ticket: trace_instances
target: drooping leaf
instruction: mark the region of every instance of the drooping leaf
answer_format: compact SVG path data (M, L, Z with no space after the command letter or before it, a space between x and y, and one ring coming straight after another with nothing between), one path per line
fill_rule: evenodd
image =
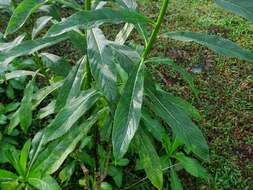
M28 178L28 183L34 187L39 190L61 190L61 189L57 182L54 178L50 176L47 176L41 179L42 178L36 178L32 177Z
M24 92L24 95L20 106L19 113L20 125L23 131L26 132L27 132L28 129L32 122L32 98L35 85L34 79L32 79L28 84Z
M77 98L73 98L57 115L53 121L45 128L41 131L37 133L37 134L34 138L35 140L37 135L40 136L42 133L44 137L44 142L42 143L46 144L48 142L60 137L65 134L86 111L88 111L91 106L93 106L100 96L100 94L97 90L91 89L85 92L78 97ZM33 143L34 145L34 140Z
M18 179L18 176L15 174L11 172L6 170L0 169L0 183L4 182L15 181Z
M6 70L7 68L8 63L9 63L14 59L20 56L27 55L31 54L39 50L53 45L67 39L68 35L64 34L59 36L54 37L40 38L35 40L27 41L23 42L18 45L13 47L14 48L9 49L6 51L0 52L0 73Z
M62 107L66 106L64 105L73 98L79 96L81 92L81 87L84 76L84 67L87 62L87 61L86 57L83 57L72 69L69 73L64 82L64 83L60 89L56 101L56 111L59 111Z
M85 122L80 125L77 126L77 125L70 129L68 133L60 138L50 143L45 150L40 153L37 158L35 162L32 166L31 172L35 172L37 171L41 172L42 175L49 175L53 173L60 167L63 162L67 157L75 148L78 142L88 133L90 129L98 119L105 112L109 110L107 109L103 109L89 118L85 121Z
M253 1L249 0L214 0L215 4L216 3L223 8L224 8L243 17L253 22Z
M113 152L116 159L122 158L127 151L128 147L138 128L141 116L141 110L143 98L144 84L144 70L142 62L134 67L125 86L123 93L117 106L114 118L114 125L112 135Z
M25 22L32 13L33 12L45 3L48 0L23 0L14 11L14 12L8 24L5 34L6 35L13 33L19 29Z
M237 45L229 40L223 38L215 35L207 35L202 33L194 32L184 32L181 31L177 32L170 32L163 34L163 37L167 37L185 42L189 42L193 41L200 44L205 46L221 55L231 57L237 58L251 62L253 62L253 53Z
M189 85L193 92L197 94L198 92L198 91L195 87L193 78L192 77L187 71L176 64L171 60L167 58L161 57L155 57L148 59L144 62L147 63L159 63L166 64L172 66L173 69L182 75Z
M1 43L0 44L0 51L5 51L14 47L15 46L16 46L22 42L25 37L25 35L21 35L19 36L12 41L13 42L3 43L5 42Z
M31 145L31 141L29 140L27 140L22 149L20 155L20 164L24 172L25 171L26 171L27 162L28 160L29 152Z
M36 21L32 31L32 39L34 39L37 35L47 24L52 18L51 16L43 16L39 18L36 20Z
M147 136L143 130L139 130L137 134L136 135L137 150L139 153L140 159L143 165L145 171L148 178L151 182L157 189L162 190L163 186L163 175L162 168L161 164L160 159L149 137L150 136Z
M105 96L109 101L110 102L115 102L117 98L118 94L117 87L116 81L117 83L117 76L115 70L115 66L111 51L110 50L107 46L109 42L108 42L100 29L96 28L95 29L91 29L89 32L88 43L88 55L90 63L91 72L99 87Z
M67 18L63 21L59 23L52 26L49 30L47 34L47 36L54 36L62 34L71 30L75 27L82 25L83 30L84 29L88 29L95 28L104 23L120 23L124 22L135 23L142 23L149 22L150 20L144 16L140 14L133 11L127 10L115 10L108 8L102 8L97 10L89 11L81 11Z
M60 76L66 77L70 71L71 69L71 65L67 62L66 62L60 57L56 55L49 53L41 53L41 59L44 65L54 72L55 73Z
M177 152L173 157L177 159L181 163L185 170L191 174L192 175L196 177L198 177L202 178L207 179L211 177L207 170L203 167L201 165L198 161L192 158L186 156L181 152Z
M171 169L170 170L170 180L171 184L170 185L172 190L183 190L183 187L179 178L176 172L176 170L175 172L173 168Z
M148 101L144 101L148 104L149 108L153 110L155 114L159 116L171 127L174 134L179 140L185 144L187 148L188 148L201 158L205 160L209 160L208 153L208 147L203 135L199 129L183 111L182 109L169 101L167 99L163 92L153 90L149 88L145 90L147 90L147 94L149 98Z

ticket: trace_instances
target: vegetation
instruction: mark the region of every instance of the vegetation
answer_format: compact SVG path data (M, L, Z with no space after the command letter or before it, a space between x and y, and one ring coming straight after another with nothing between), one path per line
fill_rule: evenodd
M220 122L223 116L216 116L212 106L204 101L206 97L213 97L212 90L208 91L203 77L209 77L212 82L218 79L201 74L211 69L214 57L213 53L195 44L187 44L192 41L205 46L221 55L235 58L232 63L238 63L238 59L253 63L253 53L222 37L196 32L177 31L185 28L180 23L180 18L187 14L170 7L181 6L182 10L189 5L194 5L201 16L200 2L179 0L177 4L165 0L161 3L141 1L140 11L147 6L155 5L153 12L158 13L157 18L150 19L140 14L136 1L130 0L98 1L52 0L37 1L31 0L16 1L4 0L0 5L3 14L12 15L1 38L0 49L1 96L0 111L0 163L0 189L100 189L104 190L115 189L188 189L250 189L249 182L238 177L239 170L231 171L230 163L235 157L228 160L220 160L219 147L222 143L215 139L209 133L222 123L209 123L209 117ZM253 17L251 2L247 0L214 0L218 5L251 21ZM189 87L185 90L179 89L181 85L170 80L178 76L178 72L183 77ZM193 25L201 24L201 31L211 27L207 21L211 16L202 21L198 14ZM204 131L212 147L210 157L208 147L203 135L195 123L202 124L207 127ZM189 58L177 50L179 46L189 50L197 54ZM193 77L183 68L190 61L192 65L191 72L200 74ZM189 103L175 95L185 97L203 111L203 116ZM229 33L212 25L211 33ZM220 61L219 67L229 71L224 62L225 58L217 57ZM206 56L203 65L193 65L202 56ZM249 163L244 169L245 177L252 168ZM242 111L253 106L247 103L242 103ZM243 88L247 88L251 84L249 76ZM214 167L217 160L224 169L218 170L219 166ZM242 19L236 17L238 23L247 23ZM169 19L174 21L174 25L166 24ZM240 31L235 31L231 37L235 38ZM226 146L232 147L228 136ZM168 15L166 11L169 6L172 13ZM250 35L244 34L244 38L250 40ZM169 58L165 57L163 51L168 52ZM248 135L248 145L253 140ZM225 109L222 114L230 116ZM190 175L200 179L196 182ZM227 131L226 126L221 126L222 130ZM229 30L235 30L228 23ZM206 165L210 169L205 169L202 165ZM158 44L158 37L163 42ZM33 28L28 26L31 21ZM172 73L167 77L166 72ZM122 28L120 23L125 23ZM235 118L232 122L239 121ZM156 78L160 85L152 77ZM215 85L209 89L215 89ZM222 172L228 172L225 176Z

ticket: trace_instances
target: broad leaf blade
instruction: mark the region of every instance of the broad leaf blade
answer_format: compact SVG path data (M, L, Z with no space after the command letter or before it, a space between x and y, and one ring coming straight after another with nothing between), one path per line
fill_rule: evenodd
M14 59L21 56L31 54L39 50L53 45L67 39L68 37L68 35L64 34L65 35L55 36L57 37L40 38L35 40L27 41L24 42L6 51L0 52L0 72L2 72L6 70L7 68L8 63L9 63Z
M34 187L39 190L61 190L61 189L56 180L52 177L50 176L48 176L41 179L42 178L36 178L32 177L28 178L28 183Z
M14 12L8 24L6 31L6 35L13 33L19 29L25 22L31 14L33 12L46 2L46 0L23 0L14 11Z
M162 190L163 186L163 175L162 168L161 164L160 159L151 141L148 136L147 136L143 130L139 130L137 134L136 135L136 141L138 145L136 148L137 148L139 153L140 159L143 164L143 166L148 178L151 182L157 189Z
M131 73L125 86L124 91L117 106L114 118L114 125L113 129L112 138L113 150L115 158L118 159L122 158L127 151L129 145L131 141L134 136L139 124L141 116L141 110L143 98L144 84L144 66L140 63L134 67Z
M20 164L24 172L25 170L26 172L27 160L28 162L29 151L31 146L31 142L32 141L28 140L23 147L20 154Z
M117 83L117 76L115 70L115 66L112 54L110 49L108 48L107 47L109 42L108 42L100 29L96 28L89 31L88 44L88 55L90 63L91 72L99 87L109 102L115 102L117 98L118 94L117 87L116 81Z
M70 71L71 69L71 65L67 62L66 62L60 57L56 55L48 53L41 53L41 59L44 65L54 72L55 73L60 76L66 77Z
M4 43L0 43L0 51L5 51L14 47L21 43L25 37L25 35L21 35L19 36L12 41L13 42Z
M243 17L253 22L253 1L251 0L214 0L214 2L218 4L221 7L226 9Z
M19 177L15 174L11 172L6 170L0 169L0 183L5 182L16 181L18 178Z
M170 185L172 190L183 190L183 187L179 178L176 172L177 171L174 171L173 167L170 171L170 180L171 184Z
M51 142L43 152L41 152L32 167L32 172L40 171L42 175L49 175L53 173L60 167L63 162L67 157L74 149L79 141L88 133L90 129L98 119L101 115L108 111L107 109L102 109L102 110L92 116L85 121L85 122L78 126L73 127L68 133L55 141Z
M147 93L149 97L148 101L146 101L146 102L150 108L151 109L158 115L171 127L174 134L181 141L192 151L197 155L203 159L205 160L209 160L208 153L208 147L206 142L200 130L199 129L191 120L180 108L168 101L166 97L163 93L158 91L156 92L152 91L151 89L147 89Z
M180 161L180 162L187 172L188 172L192 175L196 177L198 177L202 178L207 179L211 177L207 170L203 167L201 165L198 161L192 158L185 156L183 153L179 152L173 156L173 157Z
M237 58L251 62L253 62L253 55L250 51L243 48L228 40L218 36L212 35L207 35L202 33L194 32L184 32L178 31L180 32L170 32L163 34L163 37L167 37L185 42L189 42L193 41L200 44L205 46L221 55L231 57Z
M104 23L121 23L123 22L136 23L140 22L141 23L149 22L150 20L144 16L133 11L127 10L115 10L108 8L101 8L103 9L99 9L91 11L82 11L75 14L69 17L63 21L59 23L52 26L49 30L47 34L47 36L54 36L62 34L69 31L78 26L82 26L83 29L88 29L95 28Z
M24 92L24 94L19 111L20 127L21 125L22 130L26 133L28 129L32 122L32 98L35 85L34 79L32 79L28 84Z

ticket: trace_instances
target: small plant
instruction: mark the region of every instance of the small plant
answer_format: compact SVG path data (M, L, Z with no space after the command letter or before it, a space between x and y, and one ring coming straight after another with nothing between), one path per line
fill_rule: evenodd
M32 13L43 14L34 23L34 27L24 42L25 35L18 36L11 42L0 42L0 72L3 84L9 86L9 80L32 76L24 90L24 94L20 103L8 105L1 105L0 121L5 127L1 134L0 143L6 146L2 141L3 137L13 134L18 125L27 137L31 137L31 126L34 134L34 120L40 120L44 123L50 123L42 129L35 129L36 133L31 140L27 140L21 151L12 146L4 150L3 154L10 165L5 164L0 170L0 189L37 189L41 190L76 189L101 190L120 189L151 189L150 185L140 183L147 178L156 189L166 189L181 190L183 186L177 174L179 170L184 169L193 176L208 180L212 178L205 168L200 165L199 160L209 161L207 144L199 128L193 123L191 118L199 120L200 116L197 110L187 102L162 90L154 80L146 67L149 64L169 64L187 80L193 92L198 96L191 75L167 58L163 57L152 57L150 51L157 37L174 39L186 42L193 41L203 45L222 55L233 57L253 62L253 54L231 42L220 37L193 32L170 32L159 35L159 30L164 18L169 2L168 0L163 0L159 16L156 21L151 20L138 12L137 3L133 0L94 1L88 0L81 2L73 0L23 0L20 4L12 0L12 6L16 7L7 26L4 37L20 31ZM40 50L67 40L82 54L77 63L73 65L69 63L62 57ZM220 5L247 18L252 19L252 13L246 4L251 2L246 0L239 3L235 0L224 1L214 0ZM126 23L112 41L107 39L100 25ZM144 48L136 48L127 44L127 40L134 27L143 39ZM75 13L66 18L61 18L61 8ZM16 111L9 116L11 122L7 123L6 106L12 107L11 112ZM26 61L22 62L21 67L14 67L18 57L23 57ZM150 25L154 28L149 36L146 25ZM137 177L142 174L144 169L146 177L142 179ZM108 4L117 8L103 8ZM78 180L71 184L71 177ZM36 37L43 35L46 29L46 34L40 38ZM23 65L31 65L27 68ZM248 10L244 12L239 9Z

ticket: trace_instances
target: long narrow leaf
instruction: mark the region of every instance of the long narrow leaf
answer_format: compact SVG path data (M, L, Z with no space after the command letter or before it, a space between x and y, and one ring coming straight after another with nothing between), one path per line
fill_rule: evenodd
M251 0L214 0L215 4L216 3L223 8L224 8L243 17L253 22L253 1Z
M200 44L205 46L221 55L231 57L237 58L251 62L253 62L253 55L250 51L243 48L237 45L229 40L223 38L215 35L207 35L202 33L194 32L184 32L178 31L180 32L170 32L163 34L163 37L167 37L185 42L189 42L193 41Z
M143 166L148 178L151 182L157 189L162 190L163 186L163 175L162 168L161 164L160 159L151 141L148 136L147 136L143 130L139 130L137 134L136 135L136 141L138 145L137 148L139 153L140 159L143 165Z
M75 27L82 25L83 30L84 29L88 29L95 28L99 26L104 23L120 23L124 22L135 23L142 23L149 22L150 20L144 16L140 14L133 11L127 10L115 10L108 8L101 8L103 9L99 9L91 11L82 11L75 14L69 17L63 21L59 23L52 26L49 30L47 34L47 36L54 36L62 34L71 30Z
M167 100L166 96L161 92L155 92L148 88L147 93L149 97L150 98L146 102L153 111L158 115L171 127L174 134L177 137L192 151L197 155L203 159L205 160L209 160L208 153L208 147L206 142L200 130L183 111L178 107Z
M100 29L96 28L89 31L88 44L88 56L89 58L91 71L94 78L98 84L99 87L105 96L109 101L110 102L115 102L116 99L118 95L117 86L116 81L117 83L117 76L115 70L114 58L111 51L107 46L109 42L108 42Z
M19 29L25 22L31 14L33 12L45 3L48 0L23 0L14 11L14 12L8 24L5 34L6 35L13 33Z
M138 128L141 116L141 111L143 98L144 84L144 69L142 64L137 64L133 69L125 86L124 91L118 104L117 107L114 118L114 125L113 129L112 138L113 150L115 158L118 159L122 158L127 151L130 143L135 134L135 133Z

